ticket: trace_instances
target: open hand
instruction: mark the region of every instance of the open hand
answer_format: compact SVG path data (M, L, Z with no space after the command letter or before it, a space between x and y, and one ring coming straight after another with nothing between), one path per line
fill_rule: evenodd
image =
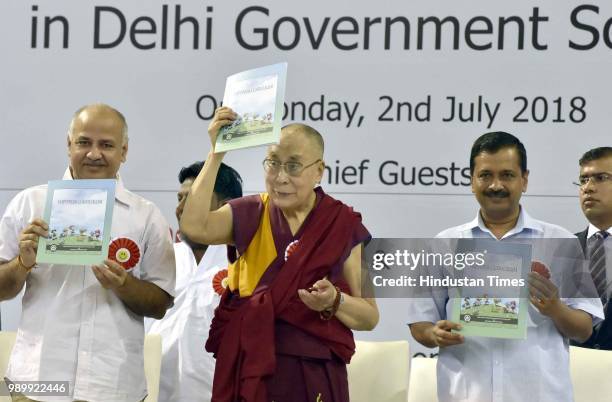
M124 285L129 275L121 265L115 261L106 258L103 265L92 265L92 271L102 286L106 289L114 290Z
M298 289L298 296L306 306L313 310L318 312L329 309L332 307L335 300L337 291L334 285L327 279L318 280L310 289Z

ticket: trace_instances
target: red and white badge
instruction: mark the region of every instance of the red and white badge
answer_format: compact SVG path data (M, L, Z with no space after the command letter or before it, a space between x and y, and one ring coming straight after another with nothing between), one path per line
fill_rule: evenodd
M138 245L132 240L128 238L118 238L113 240L109 246L109 253L108 258L117 262L126 270L130 270L139 262L141 254Z
M284 255L285 261L297 250L298 246L299 240L292 241L294 242L289 243L285 250L285 254Z
M212 280L212 286L214 290L218 295L222 295L223 291L224 292L228 285L228 271L227 269L223 269L216 273Z

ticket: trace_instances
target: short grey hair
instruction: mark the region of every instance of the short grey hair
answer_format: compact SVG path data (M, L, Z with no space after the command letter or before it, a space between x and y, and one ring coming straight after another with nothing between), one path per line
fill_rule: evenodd
M72 138L73 134L74 126L76 123L76 121L82 112L88 109L96 109L96 108L108 110L112 112L118 117L121 122L123 127L122 130L123 145L127 144L129 140L128 133L128 127L127 122L124 115L116 109L106 104L102 103L93 103L95 104L90 104L80 107L73 115L69 127L68 135Z
M310 139L315 146L315 150L319 155L322 160L324 153L324 141L322 136L317 130L310 126L302 123L291 123L282 127L282 130L289 132L298 132L303 134L309 139Z

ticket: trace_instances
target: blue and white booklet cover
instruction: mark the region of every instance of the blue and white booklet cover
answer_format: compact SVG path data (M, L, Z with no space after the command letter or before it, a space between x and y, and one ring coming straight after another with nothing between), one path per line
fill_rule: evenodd
M101 264L108 256L108 251L114 204L116 180L108 179L96 180L61 180L49 182L44 214L43 218L49 226L49 234L48 238L39 237L37 255L37 263L45 263L75 265L82 265Z
M232 124L221 129L215 146L215 152L226 152L231 150L270 144L279 142L283 111L287 68L287 63L279 63L238 73L227 78L223 101L223 105L231 108L237 113L238 117Z

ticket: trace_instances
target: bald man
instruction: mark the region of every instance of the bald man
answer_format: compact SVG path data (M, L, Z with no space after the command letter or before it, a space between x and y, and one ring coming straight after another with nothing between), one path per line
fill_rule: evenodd
M299 402L314 401L349 402L346 366L354 351L353 330L372 330L378 322L378 310L374 300L361 297L360 263L362 244L371 237L361 222L361 216L349 207L329 196L319 186L324 170L322 137L315 129L302 124L293 124L282 128L279 144L270 146L263 162L266 192L236 199L215 211L210 211L214 182L224 154L213 153L219 128L232 122L237 116L230 108L222 107L217 110L209 128L211 147L205 166L194 182L180 221L181 233L202 244L228 244L233 251L228 276L228 286L215 313L206 347L217 358L213 386L212 402L229 402L237 400L252 402L286 401Z
M17 385L26 382L63 381L68 385L60 395L43 395L33 392L13 393L13 401L44 401L135 402L143 400L147 395L143 359L144 330L143 316L161 318L172 303L175 284L175 258L168 225L156 205L125 189L118 172L128 153L128 136L126 120L120 112L103 103L81 107L73 116L67 138L69 165L64 174L63 180L100 179L115 179L116 183L111 239L128 243L139 250L127 268L110 259L97 266L84 266L36 263L37 242L40 236L48 237L48 224L41 219L47 194L47 185L36 186L20 192L9 204L0 222L0 300L14 298L25 286L20 323L6 378Z

